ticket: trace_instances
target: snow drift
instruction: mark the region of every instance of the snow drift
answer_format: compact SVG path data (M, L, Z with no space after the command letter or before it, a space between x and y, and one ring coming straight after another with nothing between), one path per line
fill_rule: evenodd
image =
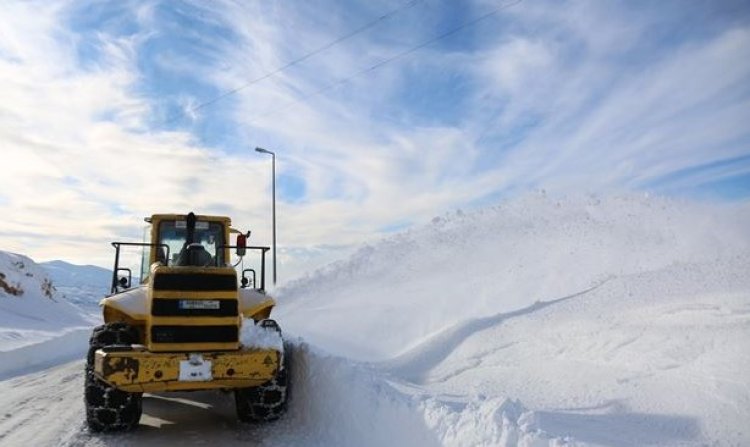
M435 396L458 396L470 402L470 420L480 420L482 396L500 400L489 404L497 410L506 399L531 409L524 421L551 440L602 445L676 445L710 443L749 444L750 432L743 421L750 419L750 394L743 385L750 362L750 219L747 204L718 206L646 197L555 199L540 194L472 213L458 212L434 219L430 225L398 234L359 250L349 260L334 264L280 290L277 318L288 328L331 353L368 362L372 368L390 376L391 382L405 384ZM453 445L476 434L493 446L499 442L481 429L463 430L451 425L443 431L433 430L440 442ZM453 430L455 443L441 437Z
M498 397L474 399L436 396L398 381L392 382L377 369L342 358L329 355L299 340L293 343L291 367L293 389L289 414L266 434L263 445L348 446L354 445L365 446L405 445L418 446L542 446L555 445L559 440L551 439L537 427L534 413L525 409L520 402Z
M430 225L401 233L360 249L351 258L311 274L280 289L277 293L280 303L278 317L288 328L332 352L367 361L384 360L412 349L433 335L461 322L525 308L539 301L551 301L587 290L613 277L655 270L680 262L706 262L750 251L750 207L708 205L639 196L601 198L556 199L538 194L472 213L457 212L433 219Z

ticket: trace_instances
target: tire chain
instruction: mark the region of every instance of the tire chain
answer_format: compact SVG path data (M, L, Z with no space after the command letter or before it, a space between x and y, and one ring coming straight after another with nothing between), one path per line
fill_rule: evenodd
M85 373L85 397L87 421L92 431L118 431L129 430L137 426L142 409L141 393L131 393L119 390L107 384L96 377L94 373L94 361L95 351L104 346L132 344L137 343L138 335L134 328L124 323L113 323L96 327L92 332Z
M243 389L235 391L235 397L239 419L245 422L269 422L274 421L280 418L286 410L289 390L288 377L289 379L289 366L288 349L284 345L284 350L282 364L276 376L268 382L256 387ZM280 329L276 328L280 335Z

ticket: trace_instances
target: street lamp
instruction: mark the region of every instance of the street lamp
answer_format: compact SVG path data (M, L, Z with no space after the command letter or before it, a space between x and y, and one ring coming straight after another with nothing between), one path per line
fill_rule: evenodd
M276 219L275 192L275 153L260 147L256 147L255 150L260 153L269 154L272 156L272 221L273 229L272 233L273 243L273 282L276 286L277 276L277 272L276 239Z

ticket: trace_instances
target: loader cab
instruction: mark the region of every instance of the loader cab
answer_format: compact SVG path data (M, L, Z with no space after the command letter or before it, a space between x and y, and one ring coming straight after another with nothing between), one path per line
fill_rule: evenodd
M150 243L150 252L147 265L143 267L145 273L142 277L142 282L146 281L151 267L154 263L171 267L225 267L229 259L229 238L231 221L227 217L209 216L197 216L192 213L186 215L154 215L145 220L150 223L149 240L143 241Z
M163 220L158 223L156 245L167 245L171 254L171 259L167 259L166 250L157 247L154 262L159 262L165 265L176 266L196 266L200 267L225 266L224 251L220 248L225 246L225 231L224 226L221 222L197 221L192 238L189 238L187 226L185 220Z
M231 222L230 218L219 216L200 216L190 213L186 215L170 214L156 214L144 219L148 225L144 228L143 242L112 242L116 250L111 293L116 293L134 287L133 274L134 268L124 266L133 262L121 262L120 256L122 248L140 249L140 284L147 284L152 268L156 265L172 267L226 267L229 260L229 238Z
M228 217L196 215L191 213L186 215L172 214L156 214L144 219L147 224L142 243L128 242L112 242L115 249L115 263L113 274L111 293L117 293L134 287L131 268L124 267L120 258L121 249L128 247L142 250L140 262L140 284L147 284L155 268L164 267L177 269L190 268L224 269L233 267L231 255L233 249L237 257L241 260L249 249L260 253L259 278L257 282L255 269L242 269L241 288L250 287L261 292L265 292L265 256L270 247L246 246L246 240L251 233L243 233L231 227L231 221ZM230 234L237 234L236 245L231 245Z
M223 248L226 244L228 223L221 220L195 220L192 237L190 239L186 218L175 218L160 216L154 216L145 219L149 224L144 231L140 281L141 284L147 282L153 263L166 266L222 267L227 263L226 252Z

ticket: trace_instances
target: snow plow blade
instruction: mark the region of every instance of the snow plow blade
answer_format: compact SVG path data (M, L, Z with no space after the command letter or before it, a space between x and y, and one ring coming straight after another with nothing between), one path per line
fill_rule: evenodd
M154 392L256 387L274 378L278 372L281 356L278 351L271 349L242 349L238 351L194 353L159 353L149 352L145 348L110 347L99 349L95 352L94 373L97 377L115 388L128 392Z

